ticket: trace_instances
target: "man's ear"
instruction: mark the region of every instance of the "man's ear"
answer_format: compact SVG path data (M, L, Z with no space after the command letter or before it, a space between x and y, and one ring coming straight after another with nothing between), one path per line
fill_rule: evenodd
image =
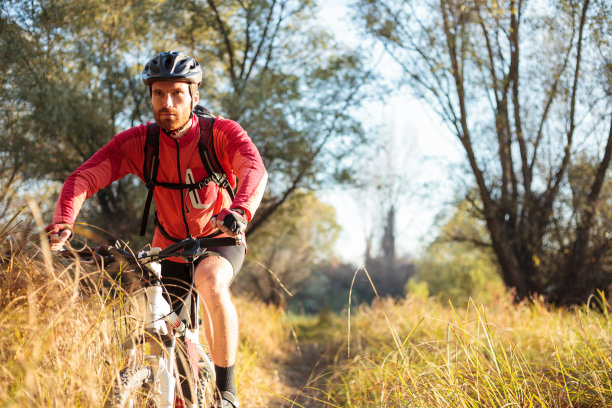
M196 105L198 103L199 99L199 92L200 91L196 90L195 91L193 94L193 103L194 101L193 105Z

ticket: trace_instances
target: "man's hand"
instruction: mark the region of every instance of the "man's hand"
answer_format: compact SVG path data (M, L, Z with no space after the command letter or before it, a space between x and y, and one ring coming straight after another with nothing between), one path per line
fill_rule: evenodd
M222 209L217 215L212 217L210 221L210 225L222 231L231 237L235 237L240 234L242 234L246 229L247 223L247 219L236 210Z
M49 239L50 249L53 251L58 251L62 249L65 244L72 234L72 225L68 224L51 224L45 228L49 235Z

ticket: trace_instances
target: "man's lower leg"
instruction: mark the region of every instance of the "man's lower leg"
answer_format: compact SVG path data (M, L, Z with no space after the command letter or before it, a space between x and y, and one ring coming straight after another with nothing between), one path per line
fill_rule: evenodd
M216 383L217 388L219 392L228 391L235 395L236 394L235 377L235 365L228 367L223 367L215 365Z

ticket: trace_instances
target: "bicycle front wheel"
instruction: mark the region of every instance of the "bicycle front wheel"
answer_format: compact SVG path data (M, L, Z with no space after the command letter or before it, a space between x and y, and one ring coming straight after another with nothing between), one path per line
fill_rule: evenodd
M134 366L126 368L120 372L119 378L115 382L112 392L112 402L111 407L116 408L134 408L139 407L154 408L158 408L157 404L152 394L150 385L153 379L153 373L151 367L145 366Z
M208 408L213 401L214 391L214 370L215 369L211 370L212 363L209 361L200 361L198 364L199 371L198 372L197 397L198 405L201 408Z

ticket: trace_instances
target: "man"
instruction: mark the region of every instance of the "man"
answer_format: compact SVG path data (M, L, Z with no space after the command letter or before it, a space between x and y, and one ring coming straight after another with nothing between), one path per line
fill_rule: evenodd
M189 236L202 237L218 229L232 237L243 234L261 200L267 177L260 155L245 131L236 122L216 116L213 127L214 151L226 174L235 174L238 179L236 194L233 202L228 192L211 181L200 189L154 187L153 195L156 205L156 227L152 246L164 248L175 241ZM202 79L202 70L197 61L179 52L162 52L147 63L141 75L143 82L148 86L155 119L160 128L157 181L161 183L192 184L209 176L199 154L200 122L192 112L199 99L198 87ZM243 263L245 246L212 248L216 256L208 256L197 260L194 282L202 301L205 331L216 373L218 396L216 408L238 408L234 378L234 369L238 339L238 327L236 310L230 297L229 286ZM128 174L134 174L143 179L147 125L140 125L115 135L112 140L75 171L64 183L57 203L52 225L47 226L52 250L60 250L71 235L71 229L84 200L112 182ZM165 283L180 281L190 283L190 265L176 261L162 262L162 277Z

